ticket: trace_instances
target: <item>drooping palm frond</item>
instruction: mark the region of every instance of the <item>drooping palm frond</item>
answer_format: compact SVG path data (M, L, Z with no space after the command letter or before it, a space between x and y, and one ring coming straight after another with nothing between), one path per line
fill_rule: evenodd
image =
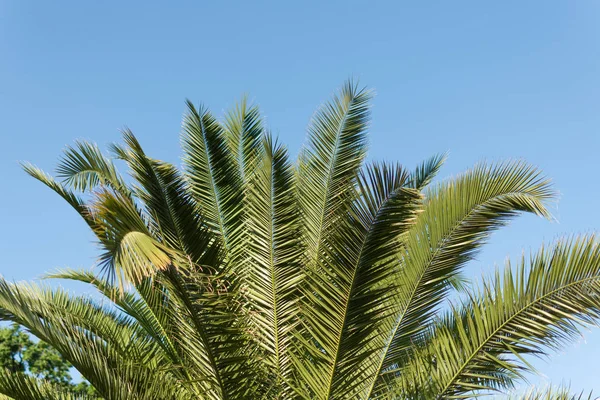
M154 274L158 270L166 269L171 263L171 258L175 256L175 252L164 244L154 235L137 206L130 198L122 196L120 193L107 190L96 192L94 201L89 205L94 222L94 231L104 251L99 258L99 263L103 271L112 279L117 279L123 287L122 277L131 281L136 282L147 276Z
M561 241L551 248L542 247L530 260L522 259L514 271L509 263L502 273L498 271L493 279L484 281L481 289L471 300L451 312L436 324L422 353L405 368L411 378L407 384L427 394L428 398L460 398L472 395L471 391L503 389L510 386L530 368L523 357L529 355L542 355L579 336L579 327L597 323L600 319L600 246L596 237L592 235Z
M123 276L135 281L157 269L163 268L170 263L170 250L154 238L147 225L145 217L131 197L122 190L116 191L108 187L101 187L93 193L93 201L87 203L63 185L57 182L50 176L34 166L26 164L24 168L26 172L43 183L58 194L70 204L84 220L96 235L104 252L100 257L100 265L109 276L119 279Z
M95 229L95 224L93 218L91 217L90 210L84 200L62 184L58 182L51 176L32 164L27 163L23 163L22 166L25 172L42 183L56 193L62 198L81 216L91 229Z
M402 363L407 354L414 346L414 342L448 293L449 279L456 275L464 264L473 258L477 251L486 241L492 231L504 225L519 212L530 212L549 218L545 203L554 196L547 180L534 168L522 162L511 162L493 166L480 165L456 179L443 183L426 193L427 200L416 224L408 234L405 248L399 254L402 266L397 276L397 317L390 320L389 330L391 334L380 365L382 370L393 374L396 366ZM378 384L384 379L380 378Z
M175 380L165 375L161 369L162 358L159 346L149 340L135 322L96 305L88 299L74 297L61 290L51 290L31 285L21 285L9 284L3 280L0 283L0 320L15 322L25 327L35 336L56 348L82 375L86 376L103 398L124 398L125 393L130 393L131 398L138 399L153 398L152 392L145 393L147 388L151 388L156 380L162 379L164 388L170 388L175 395L182 390Z
M197 396L210 399L235 398L248 389L240 379L248 379L249 366L243 363L243 357L235 357L244 344L233 340L235 332L229 324L232 318L227 315L210 315L216 311L212 307L204 311L206 305L207 295L201 291L207 287L198 279L193 286L183 277L176 277L148 279L135 284L135 293L124 292L109 282L90 273L79 271L65 270L49 275L50 278L64 278L92 284L105 296L109 299L126 315L132 319L152 342L162 350L161 357L165 358L165 369L180 381L185 382L187 390ZM220 301L225 301L225 293L219 293ZM170 281L161 283L164 278Z
M109 301L125 314L134 319L145 332L145 334L152 338L157 345L161 347L169 359L176 365L184 365L181 352L178 347L173 334L173 321L170 313L172 308L168 294L155 280L146 279L134 285L136 292L124 291L104 278L96 275L90 271L64 269L45 275L45 279L64 279L76 281L88 284L94 287ZM174 374L179 371L174 369Z
M96 144L92 144L84 141L77 141L74 147L69 146L65 149L63 157L60 160L56 169L57 176L63 180L63 184L73 188L75 190L83 192L91 190L98 186L108 186L116 190L128 195L130 192L124 180L117 170L114 164L111 160L104 156Z

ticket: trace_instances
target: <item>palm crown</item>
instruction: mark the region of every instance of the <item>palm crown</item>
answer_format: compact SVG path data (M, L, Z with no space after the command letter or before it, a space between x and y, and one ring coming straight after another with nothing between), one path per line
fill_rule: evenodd
M530 367L525 356L543 354L574 336L581 325L594 323L600 315L600 249L593 235L569 238L499 271L450 307L443 305L461 284L461 270L495 230L523 211L551 218L546 205L555 196L550 184L537 169L523 162L481 164L451 180L430 184L445 158L437 155L410 172L396 163L364 163L371 93L348 82L332 100L319 108L308 127L308 142L293 165L286 150L265 130L258 109L244 100L219 123L207 109L189 104L183 123L183 169L147 156L131 131L124 131L124 145L111 145L112 160L87 141L66 149L57 169L58 181L30 164L24 169L64 198L82 217L99 240L101 274L65 269L49 275L93 284L108 302L41 286L0 281L0 314L3 320L16 322L58 350L106 399L422 399L471 397L485 391L509 389ZM15 399L68 399L76 396L25 374L1 372L0 393ZM113 159L125 161L132 177L126 180L118 172ZM534 392L526 398L553 398L554 394Z

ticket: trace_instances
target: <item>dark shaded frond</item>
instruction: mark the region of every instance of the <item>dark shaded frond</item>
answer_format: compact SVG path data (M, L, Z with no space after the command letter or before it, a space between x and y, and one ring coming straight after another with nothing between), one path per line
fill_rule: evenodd
M93 190L97 185L108 186L125 194L129 195L130 191L123 179L118 172L112 161L104 156L96 144L89 143L84 141L77 141L74 147L68 146L64 151L63 157L60 160L56 169L57 176L62 179L64 184L69 186L76 190L83 192Z
M409 187L416 189L421 190L430 184L437 174L447 159L447 153L438 154L422 162L411 174Z
M228 253L235 254L242 238L244 225L241 217L243 209L243 194L241 180L233 158L229 151L228 145L223 133L223 129L216 119L204 108L196 109L192 103L187 101L188 113L184 116L182 141L184 152L185 176L189 183L191 192L194 198L199 205L205 222L221 239Z

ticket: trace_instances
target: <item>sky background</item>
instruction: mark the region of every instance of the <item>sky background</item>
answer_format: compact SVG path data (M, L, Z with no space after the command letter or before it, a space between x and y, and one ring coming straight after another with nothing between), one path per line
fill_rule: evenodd
M440 177L451 177L483 160L524 159L542 168L561 193L553 223L525 215L492 237L491 242L465 272L474 279L490 273L510 255L515 258L565 234L600 230L598 163L600 144L600 1L407 2L389 1L293 2L231 2L73 1L33 2L0 0L0 255L0 274L11 280L30 280L58 267L90 268L98 254L86 226L65 202L21 171L19 161L28 160L51 172L64 146L81 137L105 145L120 139L119 129L128 126L134 131L150 156L179 163L179 129L185 98L208 105L219 116L246 92L260 106L270 127L295 155L304 141L307 123L317 106L324 101L350 76L375 89L370 159L397 160L410 167L433 154L448 151L450 156ZM545 375L531 382L570 382L573 390L594 389L600 396L600 329L586 331L579 341L547 360L534 362Z

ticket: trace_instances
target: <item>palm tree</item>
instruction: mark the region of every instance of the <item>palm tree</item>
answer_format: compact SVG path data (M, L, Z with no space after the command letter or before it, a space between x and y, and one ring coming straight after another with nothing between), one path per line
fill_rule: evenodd
M492 391L507 391L531 369L527 357L545 354L575 337L582 326L597 322L600 316L600 248L594 235L566 238L498 272L475 288L465 287L461 272L493 232L523 212L551 219L547 206L555 197L549 181L535 168L521 161L479 165L452 180L432 184L445 156L436 156L410 171L395 163L365 163L371 92L348 82L332 100L318 109L308 127L308 142L293 165L286 149L265 130L258 108L244 100L219 123L207 109L190 103L182 125L183 169L147 156L132 132L124 130L124 144L111 146L112 159L102 154L97 146L83 141L67 149L58 166L56 179L29 164L24 169L61 196L77 211L97 237L100 253L97 272L64 269L48 276L84 282L98 289L104 300L70 294L59 288L0 281L0 317L18 324L59 351L95 388L103 399L430 399L474 397ZM11 399L73 399L77 396L26 375L4 371L0 375L0 393ZM535 392L522 398L569 398L563 391ZM114 164L125 162L131 178L122 178ZM456 297L457 288L467 293Z

